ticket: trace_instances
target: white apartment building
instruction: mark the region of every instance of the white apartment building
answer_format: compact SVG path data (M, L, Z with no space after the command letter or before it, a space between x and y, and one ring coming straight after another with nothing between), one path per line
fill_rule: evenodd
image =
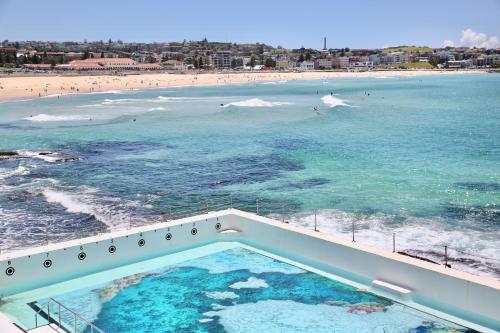
M304 61L300 64L299 69L305 71L310 71L315 69L315 63L311 61Z
M332 69L332 60L328 58L324 59L325 58L321 59L317 59L315 63L317 69Z
M213 66L217 68L230 68L231 64L231 52L229 51L218 51L213 54L212 58Z

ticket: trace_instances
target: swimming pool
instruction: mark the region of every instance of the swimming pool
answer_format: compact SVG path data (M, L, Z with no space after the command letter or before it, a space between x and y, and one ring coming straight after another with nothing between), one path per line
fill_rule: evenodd
M118 332L285 332L476 332L464 327L425 313L358 288L352 283L325 273L311 272L307 267L284 262L267 252L236 242L219 242L114 269L11 296L0 306L0 311L18 319L25 327L34 327L34 310L45 309L49 296L75 311L107 333ZM68 327L73 327L72 316L67 312L61 311L62 321ZM78 332L89 332L87 325L78 323ZM57 307L52 307L52 316L59 316Z

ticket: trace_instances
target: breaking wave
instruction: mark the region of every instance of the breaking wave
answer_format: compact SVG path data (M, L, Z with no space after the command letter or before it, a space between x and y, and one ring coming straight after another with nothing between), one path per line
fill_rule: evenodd
M332 108L337 106L341 106L356 107L345 103L346 101L339 98L335 97L331 95L326 95L321 98L322 102Z
M444 255L444 246L447 244L450 258L449 263L455 268L475 274L491 276L496 278L500 277L500 231L493 231L489 233L465 227L451 226L438 217L433 219L406 217L402 223L398 217L386 214L360 215L330 209L318 211L316 220L318 229L322 232L348 239L352 239L352 228L353 222L355 227L355 236L356 242L387 250L392 251L393 232L396 236L396 251L403 251L409 254L413 254L442 263ZM314 229L314 214L303 213L292 216L290 223L310 229Z
M8 169L0 168L0 180L6 179L11 177L27 175L31 172L30 171L27 167L21 165L14 169Z
M118 198L101 198L96 195L96 190L89 188L80 188L78 193L69 192L60 190L48 189L43 190L42 193L48 203L57 204L63 207L68 213L85 214L89 215L113 229L126 226L130 221L132 217L127 208L136 204L132 202L124 202Z
M280 80L278 81L271 81L261 83L264 85L274 85L283 84L289 82L286 80Z
M148 111L160 111L167 110L163 107L155 107L148 109Z
M37 114L39 115L24 118L25 120L39 122L50 122L71 121L76 121L89 120L91 117L87 115L71 115L63 116L57 115Z
M273 102L265 101L257 98L253 98L251 99L229 103L223 106L226 108L231 106L244 107L272 107L276 106L289 105L293 103L287 102Z

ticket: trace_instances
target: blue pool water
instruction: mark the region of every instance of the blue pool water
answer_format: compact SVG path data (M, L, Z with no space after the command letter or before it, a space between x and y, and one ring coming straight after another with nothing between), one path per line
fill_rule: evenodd
M176 264L157 268L148 272L135 274L107 282L53 296L57 300L77 311L107 333L186 332L382 332L390 333L475 332L460 326L344 284L279 261L242 247L236 247ZM73 327L71 317L66 317L68 327ZM81 331L90 332L89 328L79 325ZM42 306L47 300L41 299L37 303ZM57 319L57 307L51 312Z
M235 207L255 211L258 197L261 214L278 216L284 213L290 222L312 228L315 210L320 231L337 234L350 234L352 222L356 225L357 241L391 249L393 231L397 236L398 249L442 262L444 245L449 247L451 266L498 278L500 273L500 74L481 74L401 78L364 78L283 82L125 91L0 103L0 151L17 150L24 158L0 159L0 249L44 244L47 234L50 242L83 236L90 233L155 222L203 210L207 201L210 209L229 207L230 193ZM63 156L79 158L65 162L56 161ZM38 155L42 151L56 155Z

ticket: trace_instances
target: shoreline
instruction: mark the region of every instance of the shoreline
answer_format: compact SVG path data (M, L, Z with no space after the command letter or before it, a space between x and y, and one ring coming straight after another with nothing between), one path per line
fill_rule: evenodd
M0 101L4 102L13 101L19 101L25 99L31 100L39 98L46 98L81 94L104 93L108 91L124 91L136 89L160 88L174 88L192 86L215 85L235 84L284 80L288 81L299 80L345 78L407 77L442 75L473 74L488 73L482 70L458 70L454 71L446 70L386 70L382 71L354 72L313 71L309 72L262 72L185 74L147 73L124 75L101 74L97 75L43 75L0 77Z

